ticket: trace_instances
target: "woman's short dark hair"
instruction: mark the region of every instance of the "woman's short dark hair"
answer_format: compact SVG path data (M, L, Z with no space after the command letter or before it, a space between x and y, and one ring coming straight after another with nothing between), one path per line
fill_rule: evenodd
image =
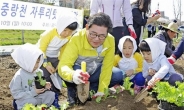
M96 14L95 14L89 17L88 24L90 29L92 25L102 26L107 27L108 31L107 29L107 32L112 32L112 23L110 17L106 14L101 12Z
M143 52L147 52L151 51L151 50L148 44L144 39L141 43L140 41L139 48L139 49L141 52L145 51Z
M150 12L150 8L151 0L138 0L138 2L137 2L139 7L142 7L141 10L142 11L146 13L149 13Z
M78 26L78 23L76 22L74 22L72 23L65 28L67 28L71 30L76 30Z

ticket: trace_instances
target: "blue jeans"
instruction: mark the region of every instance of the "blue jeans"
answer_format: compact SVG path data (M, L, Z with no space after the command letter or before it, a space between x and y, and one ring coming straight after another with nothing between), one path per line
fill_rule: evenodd
M114 85L118 84L122 85L123 81L123 75L121 70L115 67L113 67L112 71L112 75L111 80L109 86L109 87L113 87ZM66 86L67 85L68 101L71 104L75 104L77 100L76 91L77 93L76 86L78 86L74 83L67 82L65 81ZM91 74L89 79L90 85L90 90L95 90L93 91L97 92L99 83L99 79L101 71L101 67L100 65L92 75ZM78 65L74 65L73 68L74 70L79 69L80 69L82 68Z

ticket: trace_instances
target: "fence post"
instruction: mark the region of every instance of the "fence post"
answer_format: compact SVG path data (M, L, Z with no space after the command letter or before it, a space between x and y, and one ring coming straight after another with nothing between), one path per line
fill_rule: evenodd
M22 44L26 43L24 41L24 30L22 30Z

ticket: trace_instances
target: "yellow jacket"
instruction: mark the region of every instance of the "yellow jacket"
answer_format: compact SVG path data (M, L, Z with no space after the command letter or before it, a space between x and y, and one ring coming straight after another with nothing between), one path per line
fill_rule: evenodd
M135 73L137 73L142 72L143 68L143 59L142 55L137 52L135 52L133 56L136 61L137 61L138 65L139 66L135 69ZM114 63L114 67L115 65L117 68L119 61L120 61L122 57L118 56L120 55L115 55Z
M72 82L72 77L74 73L74 71L72 67L75 65L81 65L81 62L86 60L87 66L86 70L91 76L97 68L98 67L101 65L101 71L100 75L99 82L98 92L104 92L104 88L108 88L108 86L109 86L112 74L112 70L114 58L114 49L115 51L114 37L111 35L109 33L102 45L103 47L101 53L97 54L99 53L89 44L87 40L86 29L83 29L74 35L68 43L60 59L59 65L58 67L59 75L66 81Z
M44 54L44 58L48 57L46 56L51 57L56 57L57 59L58 55L60 58L61 54L61 52L62 54L65 47L65 44L69 41L70 37L70 36L64 39L60 37L60 34L59 36L56 28L52 28L52 29L46 31L40 35L40 38L37 44L41 50L42 50Z

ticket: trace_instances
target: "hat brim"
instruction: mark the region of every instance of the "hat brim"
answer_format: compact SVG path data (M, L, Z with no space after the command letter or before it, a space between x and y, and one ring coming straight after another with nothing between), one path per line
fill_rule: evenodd
M170 30L179 34L181 32L173 30L167 27L162 25L162 29L163 28Z

